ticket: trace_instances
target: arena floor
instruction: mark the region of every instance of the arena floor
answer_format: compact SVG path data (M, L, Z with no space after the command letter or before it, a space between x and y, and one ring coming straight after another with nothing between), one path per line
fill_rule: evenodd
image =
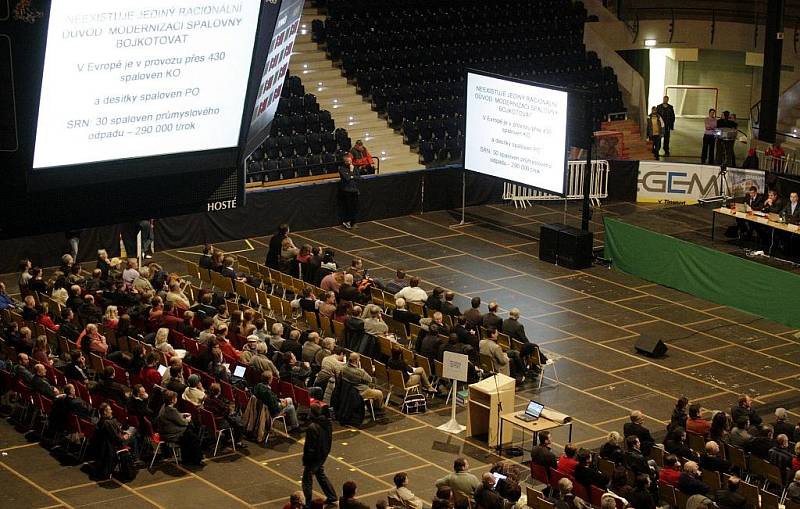
M590 449L599 445L610 430L621 430L631 409L641 409L651 430L661 433L678 396L685 395L708 410L729 408L741 392L751 394L764 415L779 405L791 410L793 423L800 417L800 346L793 329L598 266L575 272L537 260L539 224L564 221L564 209L557 205L517 209L503 205L468 208L465 226L458 226L460 212L436 212L363 223L351 232L339 227L292 233L297 245L306 242L333 247L340 263L348 263L353 256L361 257L373 276L389 276L398 266L423 279L426 289L436 285L456 290L461 309L477 294L485 303L496 298L503 309L520 308L528 336L556 359L560 383L556 383L550 370L541 391L531 381L518 388L516 405L521 410L531 397L574 417L573 442ZM142 469L133 483L91 482L80 466L65 462L35 443L29 443L4 420L0 425L0 507L77 507L112 503L115 508L134 507L260 506L282 508L290 492L299 489L302 444L286 436L272 441L269 448L250 443L247 449L209 459L201 470L163 464L151 472ZM497 458L482 442L436 430L450 416L441 398L422 416L401 415L394 404L383 421L366 423L360 430L336 427L333 449L326 468L338 491L345 480L357 481L360 499L370 505L385 495L397 470L409 472L411 490L428 501L433 495L433 480L448 473L455 455L468 456L473 472L481 472ZM670 346L666 358L650 359L636 354L632 345L640 333L658 336ZM218 244L219 248L260 261L265 257L267 237ZM189 248L158 253L154 259L170 270L184 273L184 259L196 260L199 249ZM597 244L602 244L602 214L625 215L648 209L639 205L623 203L606 205L592 220ZM569 205L566 222L579 225L578 204ZM566 428L558 428L553 437L559 449L567 439ZM1 277L12 288L16 288L15 275ZM459 411L459 421L465 423L465 412Z

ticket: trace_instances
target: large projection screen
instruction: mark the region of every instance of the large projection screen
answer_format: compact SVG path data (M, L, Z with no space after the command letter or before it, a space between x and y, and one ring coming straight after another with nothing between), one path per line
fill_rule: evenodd
M469 72L467 76L467 96L465 155L465 169L474 171L536 188L553 194L564 195L566 185L568 92L561 90L527 83L511 79Z
M260 0L79 0L52 0L50 13L33 161L33 170L126 159L234 148L238 151L246 95L261 4Z

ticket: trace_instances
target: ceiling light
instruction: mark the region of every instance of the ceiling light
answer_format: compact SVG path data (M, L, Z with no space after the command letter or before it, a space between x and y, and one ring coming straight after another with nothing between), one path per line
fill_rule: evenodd
M657 40L655 39L645 39L644 41L644 45L647 47L655 47L657 44Z

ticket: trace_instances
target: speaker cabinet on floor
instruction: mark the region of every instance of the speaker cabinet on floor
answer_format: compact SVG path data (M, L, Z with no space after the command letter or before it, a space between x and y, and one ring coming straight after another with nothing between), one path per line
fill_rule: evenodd
M662 340L647 336L640 336L635 343L635 348L638 354L639 353L649 357L662 357L667 351L667 346Z
M561 224L546 224L541 226L540 230L539 249L539 257L541 261L556 264L558 255L559 233L568 226Z
M591 266L593 257L592 249L593 243L593 234L579 229L561 224L545 224L540 227L539 254L540 260L573 269L583 269Z

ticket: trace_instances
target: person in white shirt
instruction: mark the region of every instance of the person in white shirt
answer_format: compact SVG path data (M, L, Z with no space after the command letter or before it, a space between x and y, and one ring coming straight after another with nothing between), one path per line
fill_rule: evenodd
M391 506L398 502L407 509L422 509L430 506L426 504L408 488L408 476L406 472L398 472L393 479L395 488L389 490L387 496Z
M415 277L410 277L409 286L402 289L395 294L395 300L402 298L408 303L424 304L427 300L428 296L424 289L419 287L419 278Z
M128 289L132 288L133 283L140 275L138 270L138 263L137 259L133 258L129 258L127 262L127 267L122 274L122 278L126 288Z

